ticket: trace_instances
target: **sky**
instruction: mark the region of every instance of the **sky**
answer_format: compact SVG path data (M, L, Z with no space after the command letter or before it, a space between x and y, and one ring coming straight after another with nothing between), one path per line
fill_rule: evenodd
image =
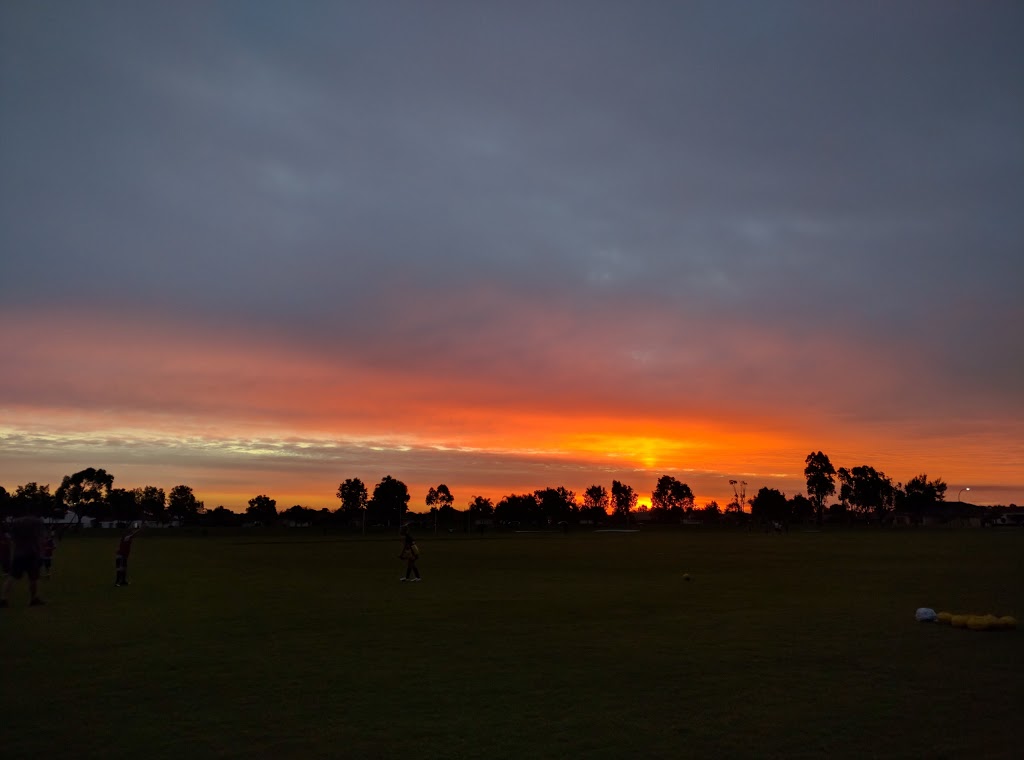
M948 483L947 500L1024 505L1024 6L1015 2L396 2L67 2L8 0L0 12L0 485L51 484L84 467L104 467L121 487L190 485L204 504L240 510L258 493L288 505L336 508L339 483L355 477L372 487L387 474L408 484L415 511L432 485L448 484L457 504L562 485L577 492L620 479L647 501L660 475L688 482L699 504L732 499L730 480L800 494L806 455L821 449L838 468L869 464L901 483L921 473Z

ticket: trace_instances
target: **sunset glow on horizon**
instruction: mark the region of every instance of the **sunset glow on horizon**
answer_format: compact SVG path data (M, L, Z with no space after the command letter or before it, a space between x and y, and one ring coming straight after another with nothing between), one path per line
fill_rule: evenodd
M75 323L57 315L48 329L45 316L26 321L35 329L17 331L22 343L0 345L6 356L38 347L31 373L10 372L7 381L33 402L5 408L1 430L8 478L21 472L20 480L4 484L9 490L29 480L56 486L64 475L92 465L109 470L120 487L191 485L206 504L243 511L249 499L264 492L285 508L291 504L335 509L337 485L349 477L360 477L370 490L386 474L409 485L412 511L425 511L423 500L429 487L447 483L461 508L477 495L498 501L505 495L564 485L581 499L587 486L619 480L634 487L645 505L659 476L667 473L691 485L700 507L714 499L723 508L734 496L728 479L747 480L749 497L764 485L792 495L804 492L803 459L811 451L824 449L838 466L873 465L902 481L922 472L953 483L973 482L973 494L997 503L1014 501L1016 428L990 429L982 446L967 444L962 434L952 446L925 430L901 440L892 436L908 427L835 421L819 428L801 416L798 402L776 417L737 416L728 394L714 407L693 408L681 400L666 401L659 416L636 410L630 398L595 415L590 403L575 403L574 388L556 389L530 406L502 408L464 376L450 384L427 375L372 370L257 338L246 342L236 332L174 335L173 330L111 321ZM991 456L989 446L1002 433L1006 462ZM117 356L133 356L131 363L118 367ZM86 336L103 335L102 347ZM91 403L67 402L81 395Z
M339 483L357 477L370 489L387 474L409 485L412 511L424 511L427 488L445 483L462 509L472 500L563 486L576 493L619 479L647 503L660 475L690 484L699 506L733 500L730 478L793 495L805 492L804 458L819 449L838 467L873 466L900 483L925 472L982 505L1024 504L1024 108L1018 95L1024 55L1003 10L962 5L920 14L901 7L751 8L748 18L712 9L604 7L452 9L448 22L418 4L354 9L329 2L263 11L228 3L88 11L73 5L54 17L26 3L0 7L0 357L0 486L50 484L88 466L107 469L119 487L190 485L206 506L241 510L259 493L289 505L336 509ZM456 16L472 34L452 35Z

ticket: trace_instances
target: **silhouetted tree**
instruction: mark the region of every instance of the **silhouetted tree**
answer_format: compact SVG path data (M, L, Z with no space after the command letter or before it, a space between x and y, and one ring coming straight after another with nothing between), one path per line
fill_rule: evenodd
M718 503L714 500L713 500L705 504L701 511L703 519L709 522L716 522L721 518L722 512Z
M535 491L534 497L538 505L542 521L550 523L570 522L575 520L579 510L574 492L561 486L556 488L548 488Z
M313 517L313 524L316 526L325 526L330 524L336 520L334 514L329 508L324 507L316 511Z
M896 490L891 479L872 467L865 465L850 469L840 468L837 473L841 484L840 491L841 501L849 504L863 516L873 512L880 520L893 506Z
M791 518L794 522L801 523L807 523L815 520L815 506L808 498L801 494L795 494L789 501L789 509Z
M339 485L337 496L341 501L339 511L346 523L350 526L360 524L365 533L366 521L366 512L369 499L367 488L360 478L349 478Z
M77 522L81 523L83 517L96 515L102 508L109 491L113 486L114 477L102 469L89 468L64 477L55 494L57 501L76 516Z
M283 518L298 524L312 523L316 514L315 510L299 505L293 505L279 515Z
M205 512L202 519L203 524L213 527L234 527L240 525L243 517L237 513L219 505L215 509Z
M610 499L606 488L602 485L595 484L587 488L584 493L584 499L581 511L581 516L596 523L603 522L608 516L608 509L610 505Z
M454 498L446 484L440 484L437 488L431 487L428 491L425 500L425 506L442 508L446 505L450 507L454 502Z
M539 523L540 514L536 499L533 494L512 494L504 497L495 505L494 516L501 524L510 525L520 524L535 525Z
M685 513L693 510L695 498L690 487L672 476L666 475L660 477L651 497L651 509L657 520L682 520Z
M167 499L164 490L160 488L152 486L146 486L144 487L135 489L135 498L142 515L148 520L157 521L163 521L166 517L166 509Z
M119 522L129 522L140 518L142 513L137 500L135 491L121 488L111 488L107 495L106 504L107 508L100 514L93 515L101 519L108 519Z
M896 508L910 513L917 521L929 513L935 511L938 505L944 501L947 485L940 479L929 481L926 474L922 474L913 478L900 490L896 494Z
M430 487L425 498L425 504L429 509L429 513L433 518L435 531L436 533L439 521L445 524L449 524L454 511L453 504L455 500L447 485L441 484L436 488Z
M830 522L845 523L849 518L849 511L848 504L842 500L841 502L831 504L827 510Z
M276 500L264 495L259 495L249 500L246 515L252 520L261 522L264 525L270 525L276 522L278 515L276 507Z
M805 460L805 468L804 472L806 479L808 496L814 506L816 523L822 525L825 500L835 492L835 481L836 471L829 459L822 451L809 453Z
M204 510L204 503L195 498L192 488L186 485L177 485L171 489L167 499L167 514L173 520L179 521L184 525L196 524Z
M751 501L751 517L762 522L778 522L782 524L787 524L789 520L789 503L784 494L776 489L762 487Z
M466 516L467 524L467 530L471 531L476 521L483 519L489 519L494 516L495 508L492 500L488 498L480 496L474 496L467 506Z
M746 489L747 485L746 481L739 481L731 478L728 483L732 486L734 493L734 499L727 505L726 512L730 514L742 514L748 503L746 496Z
M54 495L50 495L49 484L40 486L37 482L31 482L16 488L15 494L9 496L6 503L5 514L10 517L16 517L30 514L40 517L58 517L59 507Z
M633 488L616 480L613 480L611 490L611 502L613 509L613 513L617 516L622 517L628 526L629 513L635 509L638 497Z
M381 521L390 527L395 519L398 526L402 524L410 497L407 486L401 481L387 475L376 485L371 499L367 506L372 519Z

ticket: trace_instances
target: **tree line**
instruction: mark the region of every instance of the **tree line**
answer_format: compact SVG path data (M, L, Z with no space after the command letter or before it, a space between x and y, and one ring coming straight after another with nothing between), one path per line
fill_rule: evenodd
M387 475L370 490L360 478L348 478L339 485L336 496L341 505L334 509L314 509L297 504L279 512L276 500L262 493L250 499L243 515L220 506L208 511L188 485L176 485L168 491L151 485L132 489L115 488L113 475L102 469L88 468L66 476L51 495L49 486L32 482L18 487L12 494L0 485L0 518L31 514L58 519L70 514L79 525L86 517L103 522L168 521L187 526L232 526L250 523L269 525L281 522L339 527L363 531L391 527L411 519L445 530L482 528L486 526L536 528L576 524L629 526L631 520L665 524L696 520L703 523L752 521L763 524L884 521L896 512L915 522L939 513L948 486L940 479L930 480L924 473L901 485L869 465L835 468L827 455L820 451L808 454L805 460L806 493L788 497L777 489L762 487L751 499L746 497L746 481L730 480L734 498L722 509L715 500L698 507L692 487L670 475L662 475L651 494L650 506L637 507L639 495L632 486L613 479L610 489L597 483L585 489L579 499L574 491L559 486L506 496L497 501L473 495L461 510L455 506L455 497L445 483L429 489L424 502L425 512L410 513L410 496L406 483ZM838 496L838 501L825 506L832 496Z

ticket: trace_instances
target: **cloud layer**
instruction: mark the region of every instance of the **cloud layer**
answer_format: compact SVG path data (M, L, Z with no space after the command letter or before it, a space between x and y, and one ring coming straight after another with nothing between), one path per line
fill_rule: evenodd
M550 468L578 488L632 466L695 473L716 497L728 472L782 480L795 491L806 452L823 448L846 465L869 462L903 480L920 472L1002 489L994 500L1021 500L1024 465L1024 216L1023 12L1015 4L904 4L871 8L747 3L628 8L620 3L522 4L502 10L461 3L307 3L285 10L243 3L146 5L12 3L0 8L0 246L0 348L8 363L0 383L4 441L0 478L9 487L32 478L57 481L72 461L154 479L171 459L183 479L232 472L215 494L248 493L251 473L274 461L264 490L343 480L361 465L418 483L449 481L497 491L529 487Z

